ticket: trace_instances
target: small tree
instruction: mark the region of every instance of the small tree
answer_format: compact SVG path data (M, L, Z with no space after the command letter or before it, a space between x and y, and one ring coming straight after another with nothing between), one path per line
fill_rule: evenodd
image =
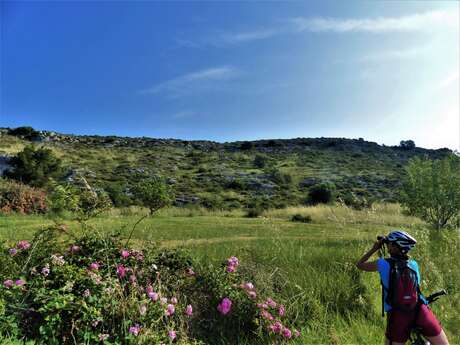
M409 140L404 140L400 141L400 146L402 149L409 150L414 149L416 146L414 142L415 141Z
M14 157L11 159L10 163L12 167L12 170L7 171L5 175L10 178L17 180L34 187L42 187L48 184L51 179L54 178L60 177L62 174L61 160L55 156L53 152L50 149L42 148L37 149L31 145L26 147Z
M322 183L313 186L310 188L307 201L308 204L314 205L322 203L325 204L330 203L334 200L335 196L335 185L331 183Z
M168 185L162 178L157 177L144 180L135 185L131 190L136 200L142 205L148 208L149 212L147 215L141 217L134 225L128 237L126 245L128 244L136 227L141 221L147 217L152 215L160 209L170 205L172 202L172 194Z
M430 223L437 229L444 228L460 214L460 158L454 155L450 155L441 160L423 160L419 158L412 159L406 167L407 176L404 181L401 196L401 202L408 210L410 214L417 216Z

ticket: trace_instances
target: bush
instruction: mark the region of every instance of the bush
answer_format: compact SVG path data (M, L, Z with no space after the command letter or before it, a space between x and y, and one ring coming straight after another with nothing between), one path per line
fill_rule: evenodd
M16 136L24 137L26 139L31 139L36 138L39 134L39 132L29 126L21 126L23 127L19 127L12 129L11 128L8 132L9 135Z
M260 217L263 213L263 209L259 208L249 208L246 213L246 217L251 218L256 218Z
M47 344L146 344L175 343L185 345L200 344L237 343L244 333L250 343L261 339L265 342L280 343L284 336L275 331L273 317L281 320L277 327L292 329L292 322L285 312L284 306L266 297L250 283L253 277L240 267L239 259L233 256L216 266L211 264L199 265L185 251L126 248L123 240L114 234L104 235L93 232L69 238L65 225L60 225L39 231L31 242L21 241L9 247L0 244L0 306L6 306L1 309L0 322L0 335ZM300 334L294 330L289 330L294 338Z
M243 150L248 151L246 150L251 150L253 147L253 143L248 141L243 142L240 146L240 149Z
M44 213L48 210L46 199L46 192L40 189L35 188L16 182L12 181L0 180L0 213L7 213L16 212L25 214Z
M155 177L141 181L132 188L133 195L141 205L147 207L152 214L162 208L168 206L172 203L172 192L167 184L163 179L159 177Z
M300 214L296 214L291 217L291 221L294 222L311 223L312 221L312 219L310 215L306 215L304 216Z
M266 155L258 154L257 154L254 159L253 163L254 167L261 169L263 169L267 164L269 160L267 156Z
M401 193L401 202L406 208L411 215L417 216L428 222L438 229L446 227L458 217L460 213L460 158L454 155L450 155L443 159L434 161L430 160L424 160L417 158L411 160L406 168L407 176L404 181Z
M314 205L322 203L325 204L333 202L335 195L335 186L331 183L323 183L312 186L309 190L309 195L308 193L307 204Z
M414 142L415 141L409 140L403 140L401 141L400 142L400 148L404 149L405 150L410 150L415 148L416 146Z
M50 149L40 148L37 149L33 146L27 146L14 157L9 161L13 169L6 171L5 175L10 178L17 180L23 183L28 184L34 187L44 187L49 183L51 179L61 177L63 172L60 159L56 157Z

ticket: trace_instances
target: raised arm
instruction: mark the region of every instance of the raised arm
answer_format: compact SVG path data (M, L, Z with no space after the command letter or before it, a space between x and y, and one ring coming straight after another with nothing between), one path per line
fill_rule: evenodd
M380 249L383 244L383 240L379 240L374 243L374 244L372 248L360 258L356 264L356 267L361 270L373 272L378 270L377 265L377 261L374 261L368 262L369 258Z

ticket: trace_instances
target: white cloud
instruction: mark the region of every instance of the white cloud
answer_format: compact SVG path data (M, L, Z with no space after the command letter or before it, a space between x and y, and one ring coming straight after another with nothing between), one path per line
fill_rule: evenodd
M405 49L401 49L381 51L365 55L359 58L359 62L371 62L391 60L412 59L417 57L424 53L429 51L428 47L417 47Z
M439 28L449 28L458 29L459 25L459 14L455 11L446 11L438 10L398 17L363 18L355 19L329 18L318 17L316 18L308 18L298 17L290 20L296 31L329 32L345 33L348 32L368 32L373 33L423 31L432 31Z
M205 69L186 74L163 82L141 91L144 94L149 94L168 93L172 96L177 96L189 91L202 89L208 87L212 84L228 81L237 78L241 73L239 70L231 66L220 66L222 67L217 67Z
M460 77L460 72L458 68L455 70L453 70L447 75L438 83L438 87L439 89L443 89L447 87L456 86L457 88L459 87Z

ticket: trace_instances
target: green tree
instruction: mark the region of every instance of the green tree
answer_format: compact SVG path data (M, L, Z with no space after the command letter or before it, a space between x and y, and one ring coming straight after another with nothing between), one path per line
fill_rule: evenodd
M336 189L334 184L327 182L312 186L309 190L307 201L307 205L308 204L314 205L322 203L326 204L334 201Z
M37 149L31 145L26 147L14 157L11 160L12 170L6 172L7 177L17 180L34 187L42 187L48 184L51 179L61 177L63 172L60 159L56 157L50 149L42 148Z
M460 158L454 155L450 155L441 160L431 160L416 158L412 159L406 167L407 175L404 181L401 196L402 205L406 207L410 214L417 216L433 225L437 230L445 227L455 220L460 214Z

